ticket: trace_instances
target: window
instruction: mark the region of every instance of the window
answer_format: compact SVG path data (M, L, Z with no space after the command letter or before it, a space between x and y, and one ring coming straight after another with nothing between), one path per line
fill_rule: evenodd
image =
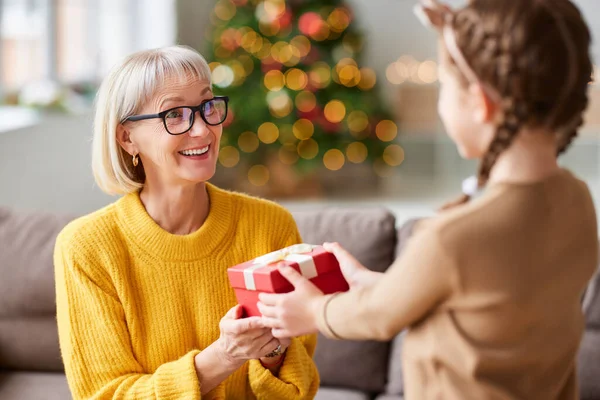
M62 84L97 83L118 60L131 52L147 48L173 44L175 37L175 0L3 0L0 5L0 91L5 94L17 92L29 83L44 80L51 80Z

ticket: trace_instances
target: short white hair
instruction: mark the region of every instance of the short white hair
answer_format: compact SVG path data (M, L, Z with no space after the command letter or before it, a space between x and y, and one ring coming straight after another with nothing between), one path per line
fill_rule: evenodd
M128 117L137 113L147 104L164 85L166 80L173 78L185 79L193 76L201 80L208 80L210 85L211 72L207 62L197 51L185 46L171 46L156 49L140 51L129 56L112 69L101 85L97 94L94 126L92 160L92 168L97 185L106 193L115 195L131 193L138 190L143 186L145 175L133 166L132 157L118 143L116 134L119 124Z

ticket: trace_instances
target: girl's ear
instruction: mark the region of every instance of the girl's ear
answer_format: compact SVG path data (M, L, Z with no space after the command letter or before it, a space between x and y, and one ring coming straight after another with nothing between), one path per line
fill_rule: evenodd
M116 137L117 141L126 152L133 156L134 155L139 154L139 150L136 146L131 139L130 131L122 124L117 125Z
M471 84L468 91L470 99L474 108L474 118L477 123L487 123L493 121L498 109L498 105L494 99L490 96L481 84Z

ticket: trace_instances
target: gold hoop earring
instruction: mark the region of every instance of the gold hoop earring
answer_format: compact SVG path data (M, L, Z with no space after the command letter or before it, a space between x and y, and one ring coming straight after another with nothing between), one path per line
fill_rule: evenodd
M139 161L138 154L136 154L133 156L132 163L133 161L133 166L136 167L138 165Z

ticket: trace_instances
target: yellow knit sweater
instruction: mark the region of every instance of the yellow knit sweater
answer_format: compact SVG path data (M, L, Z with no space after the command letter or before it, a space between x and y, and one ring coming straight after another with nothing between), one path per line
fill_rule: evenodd
M57 238L55 260L58 326L61 351L70 388L75 399L201 399L200 386L194 367L194 356L219 338L219 320L237 303L226 274L226 268L301 241L294 221L289 213L274 203L232 193L207 185L211 206L207 220L199 230L189 235L173 235L160 228L146 212L137 193L125 196L113 204L69 224ZM203 398L250 399L310 399L315 396L319 383L319 376L312 359L316 344L316 336L293 339L277 378L256 359L247 363Z

